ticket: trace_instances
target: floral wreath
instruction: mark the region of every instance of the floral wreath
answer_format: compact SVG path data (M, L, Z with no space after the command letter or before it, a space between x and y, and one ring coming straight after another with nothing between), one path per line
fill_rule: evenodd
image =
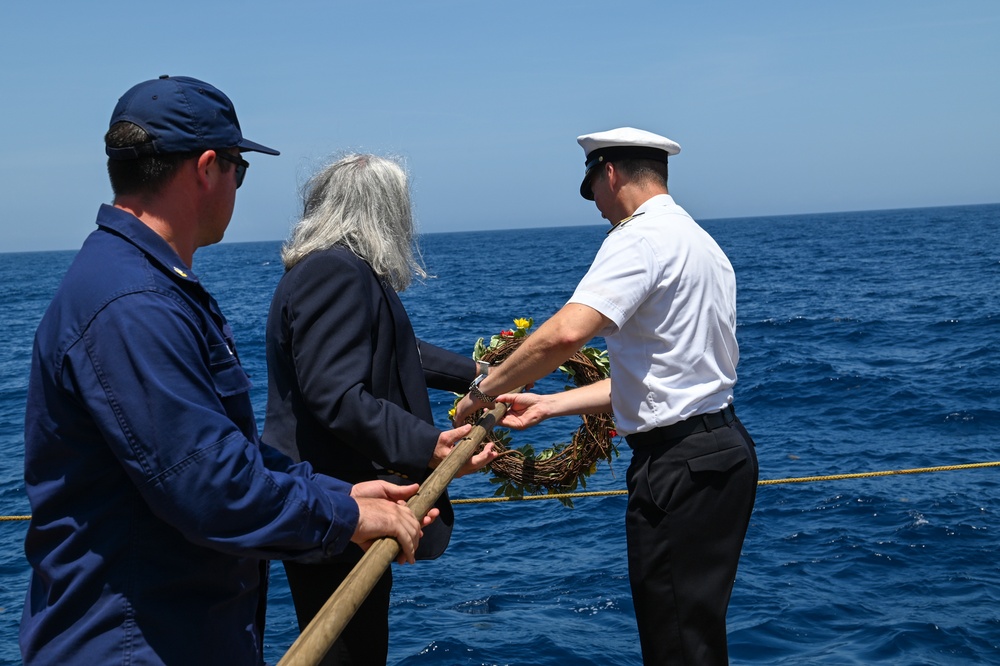
M569 492L586 485L586 478L596 470L598 461L619 456L613 439L617 436L612 413L581 414L582 422L569 443L558 443L537 453L529 443L516 448L511 447L511 431L494 427L483 442L492 441L500 454L484 472L492 471L494 475L490 482L498 485L495 496L522 497L526 494L553 494ZM585 346L558 368L574 384L565 390L600 381L610 376L610 366L607 352ZM473 360L482 360L494 365L500 365L524 342L533 323L531 318L513 319L515 327L492 336L488 345L480 337L474 345ZM474 424L484 410L480 410L466 421ZM564 505L573 506L569 498L559 498ZM448 415L454 419L454 406Z

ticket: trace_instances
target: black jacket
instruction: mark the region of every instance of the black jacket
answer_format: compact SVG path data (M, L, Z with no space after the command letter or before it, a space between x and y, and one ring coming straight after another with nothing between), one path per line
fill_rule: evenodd
M382 284L368 264L346 249L337 247L309 255L284 274L274 294L267 324L268 399L262 440L296 460L309 460L317 471L352 483L379 478L402 483L423 482L440 431L433 423L427 387L464 392L477 371L473 360L417 340L401 302L392 287ZM437 503L442 516L424 532L417 555L422 558L438 557L447 546L454 518L446 493Z

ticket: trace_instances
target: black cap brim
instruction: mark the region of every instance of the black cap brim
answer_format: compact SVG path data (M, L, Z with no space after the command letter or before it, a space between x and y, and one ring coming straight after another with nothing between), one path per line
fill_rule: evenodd
M580 193L583 198L589 201L594 201L594 197L591 185L594 173L593 167L591 167L586 173L582 181L580 188Z
M280 155L280 152L276 150L248 140L243 138L237 146L241 152L257 152L275 156Z

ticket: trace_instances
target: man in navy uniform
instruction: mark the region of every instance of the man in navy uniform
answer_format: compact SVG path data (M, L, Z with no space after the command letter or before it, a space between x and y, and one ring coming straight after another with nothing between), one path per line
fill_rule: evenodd
M680 145L662 136L628 127L578 137L586 156L586 171L580 190L612 225L591 267L567 303L522 344L503 364L475 380L456 410L457 424L476 409L501 401L511 405L502 425L522 429L554 416L611 411L634 453L627 475L629 497L626 520L630 581L645 664L728 664L725 617L755 496L758 470L753 442L732 409L738 352L736 340L736 286L733 268L720 247L667 193L667 158L680 152ZM595 335L605 337L613 371L609 380L557 394L503 394L548 375Z
M263 621L268 559L323 560L356 543L390 535L400 542L402 559L412 562L422 525L402 502L418 489L374 481L353 486L319 474L260 444L249 394L250 382L240 364L231 330L217 304L192 271L194 250L222 240L248 167L243 151L277 155L277 151L244 139L230 98L209 84L186 77L163 77L135 85L118 100L105 141L115 204L101 206L94 229L75 258L36 332L25 416L25 487L33 511L24 549L33 570L21 620L20 643L24 664L263 664Z

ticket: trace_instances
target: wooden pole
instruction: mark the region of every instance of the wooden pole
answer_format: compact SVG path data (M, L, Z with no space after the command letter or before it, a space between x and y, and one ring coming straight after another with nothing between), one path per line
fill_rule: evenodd
M279 662L277 666L317 666L386 570L398 556L399 546L394 538L384 537L375 542L299 636ZM420 490L406 503L421 521L489 432L505 413L508 405L498 402L494 409L485 413L477 422L468 436L459 442L452 451L421 485Z

